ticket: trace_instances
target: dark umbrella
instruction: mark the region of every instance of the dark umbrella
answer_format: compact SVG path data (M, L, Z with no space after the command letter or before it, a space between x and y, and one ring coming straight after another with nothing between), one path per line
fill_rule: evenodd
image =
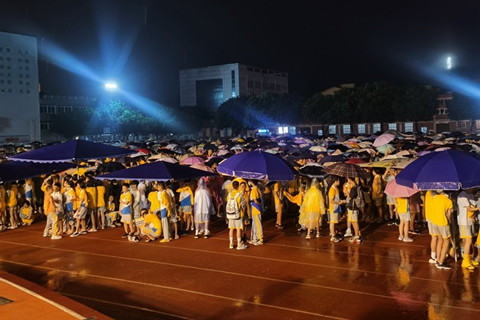
M215 176L217 174L184 166L178 164L161 161L150 163L131 168L113 172L108 174L98 176L97 179L134 180L162 181L175 180L183 180L207 176Z
M453 150L448 150L439 152L433 152L419 158L408 165L396 176L397 183L411 188L415 186L421 190L433 190L437 189L444 190L456 190L480 186L480 159L478 155L466 152Z
M11 182L11 181L22 180L28 178L56 172L61 172L76 166L75 164L69 163L38 163L40 164L33 163L15 162L12 161L4 163L0 163L0 183Z
M298 171L300 175L309 177L310 178L316 178L323 179L329 174L325 172L325 171L324 167L317 163L309 163L299 169Z
M112 172L125 169L125 167L122 163L116 162L107 162L100 165L97 170L101 173Z
M290 181L294 179L295 175L294 169L283 159L278 156L268 153L260 151L252 151L250 152L243 152L233 156L225 160L218 165L217 171L222 174L248 179L279 181Z
M322 160L320 162L322 165L326 163L333 162L344 162L348 160L348 158L342 155L332 155L322 158Z
M70 141L33 150L12 156L8 158L10 160L32 162L67 162L83 160L123 156L137 152L136 151L109 145L82 140L70 140Z
M368 176L364 169L363 169L357 165L353 164L348 164L343 162L339 162L331 165L327 167L325 167L325 172L331 175L334 175L347 178L357 178L355 177L363 178L367 178Z

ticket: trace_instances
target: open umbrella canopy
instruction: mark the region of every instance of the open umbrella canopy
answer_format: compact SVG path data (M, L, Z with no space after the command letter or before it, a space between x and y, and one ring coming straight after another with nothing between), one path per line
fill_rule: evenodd
M137 151L113 146L101 143L97 143L84 140L70 140L70 141L33 150L12 156L8 158L9 160L31 162L68 162L80 160L95 159L100 159L110 157L117 157L135 153Z
M218 165L217 170L219 173L231 176L249 179L279 181L289 181L293 180L295 176L295 172L287 162L278 156L261 151L252 151L250 152L243 152L233 156L225 160Z
M325 171L324 167L318 163L309 163L305 165L298 169L299 174L303 176L306 176L310 178L316 178L323 179L328 175Z
M411 188L415 187L421 190L433 190L437 189L444 190L458 190L462 188L470 188L480 186L480 159L478 155L461 151L449 150L439 152L435 152L422 156L405 167L396 177L397 183Z
M355 164L348 164L343 162L339 162L331 165L327 167L325 167L325 172L331 175L334 175L347 178L357 178L355 177L363 178L367 178L367 174L364 169Z
M395 139L395 135L394 135L390 133L383 133L382 135L378 136L375 140L373 144L374 147L379 147L388 143Z
M43 174L47 174L64 171L76 166L75 164L69 163L29 163L9 161L10 162L0 163L0 183L10 182L12 181L21 180L35 176L39 176Z
M396 179L391 179L387 184L384 192L388 195L389 195L396 198L397 197L409 197L418 192L420 191L416 188L412 188L405 186L399 185L396 181Z
M181 163L179 164L186 165L200 164L205 162L205 160L203 157L195 156L192 156L185 158L179 162Z
M178 164L161 161L150 163L127 169L116 171L108 174L97 176L98 179L133 180L161 181L176 180L183 180L207 176L212 176L217 174L192 168L188 166L183 166Z

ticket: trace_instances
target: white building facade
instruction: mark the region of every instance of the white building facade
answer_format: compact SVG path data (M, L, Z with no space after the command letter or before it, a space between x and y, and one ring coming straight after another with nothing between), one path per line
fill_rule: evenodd
M41 139L40 128L39 91L37 43L37 39L34 37L4 32L0 32L0 143L11 142L22 142L37 141Z
M215 110L219 105L231 98L254 96L265 92L281 94L288 93L288 74L286 73L237 63L182 70L180 72L180 106L200 106L205 107L211 110Z

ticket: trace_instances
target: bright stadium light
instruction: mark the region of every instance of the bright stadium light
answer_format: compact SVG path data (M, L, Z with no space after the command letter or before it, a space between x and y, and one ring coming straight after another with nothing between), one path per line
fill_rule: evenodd
M108 90L112 91L118 89L117 83L113 81L106 81L104 85L106 90Z
M453 69L452 68L452 57L450 56L448 56L446 60L446 66L447 70Z

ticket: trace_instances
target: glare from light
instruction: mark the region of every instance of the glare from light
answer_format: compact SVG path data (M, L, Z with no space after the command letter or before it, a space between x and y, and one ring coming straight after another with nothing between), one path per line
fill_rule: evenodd
M451 56L448 56L446 60L446 66L447 70L450 70L452 67L452 60Z
M106 81L104 85L106 90L111 90L109 91L117 90L118 88L117 83L113 81Z

